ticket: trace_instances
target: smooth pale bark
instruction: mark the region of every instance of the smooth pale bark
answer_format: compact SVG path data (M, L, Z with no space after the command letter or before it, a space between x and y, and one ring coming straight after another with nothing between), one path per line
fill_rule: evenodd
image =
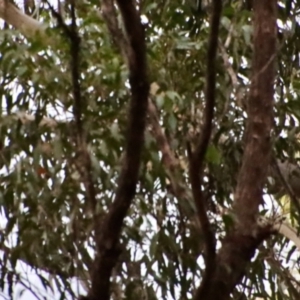
M18 30L27 37L32 37L37 33L41 33L43 34L47 26L24 13L14 5L11 3L5 0L0 0L0 18L1 18L9 24L16 28Z

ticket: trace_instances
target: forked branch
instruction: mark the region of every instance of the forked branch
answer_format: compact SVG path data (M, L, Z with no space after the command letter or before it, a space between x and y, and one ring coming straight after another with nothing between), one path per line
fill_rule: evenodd
M277 0L253 0L253 7L254 18L253 22L254 30L253 38L254 48L251 84L247 104L247 113L248 117L246 125L244 152L234 200L235 224L223 239L221 248L216 258L216 266L209 281L201 285L196 294L195 300L207 300L211 299L228 300L234 288L241 280L251 259L260 243L274 232L272 226L259 227L257 223L257 217L262 200L263 188L265 183L271 155L271 132L273 121L273 104L275 71L276 41L277 37L276 20Z

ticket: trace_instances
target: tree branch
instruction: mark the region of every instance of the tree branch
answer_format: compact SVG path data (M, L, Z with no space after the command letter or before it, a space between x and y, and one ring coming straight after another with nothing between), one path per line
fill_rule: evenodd
M102 11L102 15L106 23L108 29L110 33L112 40L119 50L126 61L127 66L128 64L128 56L130 52L128 42L125 37L121 29L118 24L117 13L114 5L114 1L112 0L103 0L102 3L101 9Z
M235 200L234 207L236 214L238 223L250 230L255 221L259 206L262 202L262 190L265 183L271 156L271 137L270 137L273 121L273 105L275 70L275 57L277 52L276 39L276 0L266 1L256 1L253 2L254 10L254 48L251 85L247 106L247 111L248 117L245 134L245 148L241 168L239 173L237 186L235 194ZM251 232L246 233L251 234Z
M152 130L151 129L152 134L156 140L158 147L162 154L162 162L166 169L169 176L174 196L178 198L178 199L187 198L187 192L183 184L182 180L178 180L178 175L179 165L178 161L175 156L163 131L159 122L159 118L156 106L150 98L148 101L148 107L149 123L151 124Z
M159 123L159 119L157 109L155 105L149 96L148 103L148 112L150 123L152 127L152 134L156 140L159 149L162 153L162 161L166 168L168 172L170 178L172 189L174 196L180 199L187 198L187 191L182 181L178 181L178 176L177 176L179 164L175 156ZM112 0L102 0L102 14L114 43L118 48L124 58L127 62L129 52L129 47L127 41L118 25L116 11Z
M76 167L80 175L86 191L87 201L90 208L94 213L95 221L99 215L95 212L96 208L96 192L92 175L92 169L90 156L86 141L86 135L83 129L83 122L82 118L83 114L82 109L83 108L82 101L83 103L81 88L80 68L81 60L80 50L81 44L81 40L77 30L75 6L75 1L71 0L71 25L69 26L65 23L62 17L53 7L48 1L47 3L50 9L57 21L59 26L62 30L69 42L71 78L72 84L73 108L73 113L75 121L76 133L75 147L76 147L75 151L77 155L76 163Z
M137 182L141 156L142 147L144 142L144 133L146 122L146 118L149 88L146 59L146 46L145 42L144 29L139 16L136 10L136 4L132 1L117 0L121 12L127 36L128 46L128 51L129 79L131 87L131 98L129 110L129 117L126 142L124 159L115 198L102 224L100 233L96 236L97 254L94 269L92 276L92 286L88 296L88 300L109 300L110 296L110 279L112 270L116 263L120 253L119 240L124 219L126 215L134 196Z
M207 54L206 82L205 95L205 99L206 105L204 111L204 119L200 134L200 139L193 154L189 148L189 166L190 178L194 200L197 208L198 216L201 226L202 231L204 236L206 257L205 255L206 270L203 277L202 284L206 285L213 271L215 263L215 237L210 224L207 214L206 207L202 190L203 164L212 131L212 123L214 114L215 98L216 66L216 57L218 45L219 26L222 9L222 0L214 0L213 3L212 14L210 26L210 33Z
M277 52L276 45L276 20L277 0L253 0L254 18L254 47L251 86L247 106L248 117L245 135L245 148L234 200L234 211L236 218L235 226L226 235L216 259L216 267L209 282L205 285L200 286L195 296L196 300L206 300L210 299L227 300L235 286L239 283L245 273L246 268L260 243L274 232L272 226L259 227L256 219L259 205L262 201L263 187L265 183L271 155L271 131L273 119L273 100L275 72L275 56Z
M0 0L0 18L4 19L7 23L13 26L19 30L20 32L26 36L31 37L38 32L43 33L46 27L41 23L33 18L25 14L13 4L7 0Z

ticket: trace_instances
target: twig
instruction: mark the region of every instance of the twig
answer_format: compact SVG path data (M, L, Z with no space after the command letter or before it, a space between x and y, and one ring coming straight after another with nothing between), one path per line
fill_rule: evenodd
M214 0L213 3L212 14L210 26L210 33L207 54L206 84L205 93L205 99L206 105L204 111L204 121L200 133L200 138L197 146L194 152L188 147L189 158L190 178L194 200L196 205L199 219L204 237L206 254L205 258L206 268L204 276L201 285L206 285L214 269L215 261L215 237L210 224L207 213L202 188L202 182L203 164L212 131L212 123L214 114L215 98L216 66L216 59L218 44L219 26L222 9L222 0Z

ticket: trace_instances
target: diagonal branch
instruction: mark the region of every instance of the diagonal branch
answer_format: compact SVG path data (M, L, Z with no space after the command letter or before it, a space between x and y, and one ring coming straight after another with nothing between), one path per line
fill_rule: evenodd
M205 261L206 265L206 269L202 284L204 284L210 277L214 268L215 260L215 237L208 218L203 193L201 189L202 183L203 164L212 131L212 124L214 112L215 100L216 65L216 57L218 45L219 26L222 9L222 0L214 0L213 3L212 14L210 28L210 34L207 55L206 82L205 95L205 100L206 104L204 112L204 119L200 134L200 138L195 150L192 154L189 148L189 158L190 178L194 200L196 205L199 219L204 237L206 254Z
M115 198L107 214L102 223L101 230L96 237L97 251L96 259L92 276L92 286L88 296L88 300L108 300L110 297L110 279L112 270L116 263L120 253L119 241L123 222L134 196L137 182L140 164L142 147L144 142L144 132L146 124L146 118L149 88L147 72L146 53L146 47L144 29L133 1L128 1L118 0L117 2L122 15L124 25L127 37L128 51L129 78L131 89L131 98L129 110L127 134L124 159Z
M170 147L169 143L159 123L159 118L156 106L153 102L149 96L148 103L148 114L150 123L152 127L151 133L156 140L159 149L162 153L162 161L168 172L170 178L172 189L174 196L180 199L187 198L187 191L182 181L178 181L178 176L177 176L179 165L177 160L173 152ZM124 36L122 31L118 24L116 11L112 0L102 0L102 14L114 43L118 48L122 55L128 63L127 58L128 60L129 47L127 41Z
M162 162L166 169L170 179L173 195L179 199L187 198L187 191L184 185L182 180L178 180L178 176L179 164L162 129L161 125L159 123L159 118L156 106L149 98L148 107L149 122L152 128L151 132L156 140L158 147L162 154Z
M103 0L101 5L102 15L105 21L111 37L113 42L118 48L126 62L128 65L128 56L130 51L129 48L128 42L125 37L118 23L117 13L114 5L114 1L112 0Z

